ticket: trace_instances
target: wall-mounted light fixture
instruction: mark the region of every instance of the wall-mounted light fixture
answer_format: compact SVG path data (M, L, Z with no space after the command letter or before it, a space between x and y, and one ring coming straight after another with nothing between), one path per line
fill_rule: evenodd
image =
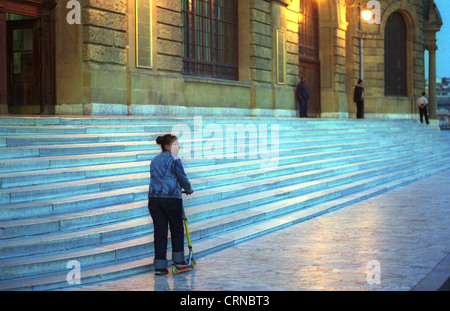
M360 8L361 15L361 19L366 22L370 24L380 24L381 20L381 5L379 1L371 0L345 0L344 5L347 7L355 7Z
M367 22L371 20L372 20L373 16L372 11L368 9L364 9L363 11L362 9L361 15L362 19L366 21Z

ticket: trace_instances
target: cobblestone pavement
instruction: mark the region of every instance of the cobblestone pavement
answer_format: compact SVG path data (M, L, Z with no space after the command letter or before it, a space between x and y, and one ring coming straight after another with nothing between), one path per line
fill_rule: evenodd
M182 291L186 290L223 291L266 291L318 290L381 291L437 290L450 274L450 170L438 175L372 198L368 200L241 244L199 259L197 269L185 274L160 276L150 273L94 285L81 286L75 290L103 291L148 291Z

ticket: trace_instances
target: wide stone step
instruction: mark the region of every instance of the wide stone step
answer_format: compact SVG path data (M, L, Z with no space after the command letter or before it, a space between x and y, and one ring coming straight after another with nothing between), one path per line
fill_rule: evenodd
M112 152L93 154L80 154L64 156L33 157L25 158L18 158L0 161L0 171L3 173L13 173L62 168L75 168L81 166L101 165L141 161L148 161L159 153L159 150L143 150L145 151Z
M123 125L119 126L115 125L102 125L80 126L82 125L64 126L0 126L0 136L9 135L7 136L20 135L59 135L66 134L70 135L77 134L97 134L128 133L164 132L166 133L171 131L173 127L172 125L164 124L154 124L152 125Z
M75 134L52 134L24 133L18 136L10 135L0 136L6 147L42 145L76 144L95 143L122 142L145 141L154 141L156 137L167 133L168 131L129 132L124 128L122 132L89 133ZM223 128L216 124L216 128L206 131L191 131L188 129L180 128L182 134L192 138L199 138L205 140L214 140L225 138L242 137L243 140L246 136L271 137L276 134L272 129L253 127L238 127L230 130L225 127ZM350 136L357 134L362 135L380 135L404 133L403 129L391 129L388 134L386 129L374 129L368 132L367 128L353 129L310 129L288 128L281 130L279 129L275 132L280 140L285 140L292 135L292 131L297 131L306 137L315 138L330 137L337 136L341 137ZM205 138L203 134L214 135L215 137L209 138ZM427 132L418 131L414 134L422 134ZM414 129L407 132L414 132ZM172 130L177 131L176 127Z
M100 142L64 144L59 143L46 145L30 145L15 147L3 147L0 156L0 162L10 159L61 156L100 153L153 151L156 152L160 150L153 138L149 141L144 141ZM325 146L328 144L332 144L338 140L341 143L380 141L384 138L390 139L394 136L401 136L388 133L381 134L371 133L359 134L352 133L345 135L338 135L334 136L328 135L321 136L311 135L303 135L297 139L292 139L292 134L282 135L278 136L278 140L276 146L272 146L269 139L265 149L272 150L276 147L283 149L293 146L299 147L314 146ZM191 141L190 146L188 140L184 140L187 143L186 148L190 148L191 154L187 154L192 157L192 153L197 153L196 146L203 146L205 141L209 141L212 149L221 147L227 151L233 150L238 153L240 148L247 144L252 145L260 142L255 140L248 142L248 137L243 140L238 140L229 145L220 138L212 138L199 141ZM428 132L424 132L416 135L408 135L406 139L409 141L423 140L432 138L432 133ZM209 157L207 145L200 149L201 154ZM214 146L214 142L222 142L218 147ZM185 146L182 139L182 146ZM219 150L220 155L223 151Z
M381 129L378 125L369 123L363 124L354 123L350 130L348 124L334 124L330 122L324 125L322 121L317 123L281 122L280 118L272 122L267 119L261 120L258 122L252 122L255 120L243 120L244 122L238 119L227 119L213 120L210 122L206 119L185 119L180 122L157 123L145 122L142 124L129 124L124 122L116 124L95 124L53 125L32 126L28 125L5 125L0 117L0 135L13 135L32 134L41 135L82 134L123 133L168 132L182 128L189 128L193 133L197 130L207 131L219 128L223 130L240 130L263 129L266 125L270 131L271 125L282 131L299 129L297 130L308 131L314 130L321 133L338 131L347 132L351 131L358 132L366 131L368 127L373 130ZM410 126L400 126L396 122L389 125L392 131L403 130ZM419 128L412 127L411 130L416 130ZM384 127L388 124L384 122Z
M105 177L84 179L80 180L34 186L23 187L0 190L0 204L4 205L32 201L47 200L64 196L100 192L114 189L138 186L148 185L150 176L148 172L142 173L136 173ZM342 153L336 153L326 154L325 160L332 159L328 161L324 161L325 165L332 165L350 163L360 159L367 160L382 157L393 151L391 150L380 152L372 152L368 154L360 154L349 156L342 156ZM211 182L207 187L206 180L194 179L193 182L194 189L203 189L211 186ZM320 154L315 157L313 153L312 157L299 156L295 159L301 162L306 162L316 158L321 159ZM307 170L317 165L317 161L308 164ZM227 179L228 183L232 183L233 179ZM395 153L401 154L401 150ZM215 169L212 166L208 170ZM0 211L0 220L2 218Z
M146 116L142 117L130 116L113 117L103 116L97 116L93 117L83 116L78 117L56 116L24 117L2 116L0 118L0 125L17 126L75 126L92 126L107 125L111 126L150 125L170 125L181 124L192 125L200 122L204 125L209 124L260 124L275 123L287 125L330 128L343 127L379 127L388 126L394 128L410 128L418 124L410 120L384 120L366 119L361 122L361 120L347 119L310 119L263 117L208 117L208 116L188 118L184 117L150 117Z
M142 150L115 152L95 153L53 156L39 156L39 149L28 149L31 151L36 151L36 153L27 153L30 157L17 157L13 159L4 159L0 161L0 172L4 173L13 172L31 171L56 168L70 168L82 166L140 161L149 161L160 152L159 148L148 149ZM376 139L361 141L352 141L319 145L297 146L294 141L288 142L278 147L281 155L285 152L292 153L304 153L322 151L350 149L367 146L382 146L396 144L404 144L410 142L403 137L397 136L385 141L381 141ZM192 157L189 159L183 159L185 166L219 164L220 158L227 159L228 154L225 147L225 154L221 157L218 156L211 159L207 159L202 156L201 161L194 161L196 157ZM420 143L425 142L428 138L421 139L415 138L412 142ZM243 157L233 153L231 159L235 160ZM256 152L246 150L249 156L251 152ZM16 150L27 151L21 148ZM243 158L249 157L244 154ZM12 148L4 148L10 150Z
M138 153L113 153L102 156L96 155L88 155L73 157L67 156L59 157L37 158L32 160L13 160L3 162L3 174L0 173L0 188L7 188L17 186L25 186L29 184L33 184L48 183L53 180L58 181L98 177L103 176L122 174L122 171L141 172L148 171L148 166L151 161L143 160L153 157L161 151L143 151ZM352 143L327 146L320 148L315 146L311 148L303 147L279 149L279 157L283 157L288 154L289 155L304 154L308 152L313 153L315 150L323 152L317 152L312 156L316 157L321 154L325 155L328 150L342 151L345 147L350 150L344 152L354 153L369 143L360 144ZM207 165L206 171L210 171L209 164L213 162L215 171L221 165L216 161L206 161L203 159L188 158L183 161L187 172L191 172L190 168ZM242 157L253 158L266 158L263 152L248 151L250 152L242 153ZM231 153L224 153L222 157L224 159L230 158L230 155L237 158L241 157L241 154ZM96 160L103 160L110 157L114 160L105 160L106 164L99 164ZM227 165L244 165L240 162L234 163L227 163ZM389 145L384 143L384 148L391 148L394 142ZM365 147L368 148L379 148L378 144L374 147ZM13 169L15 173L7 173ZM40 178L42 175L49 178ZM400 139L397 143L403 143ZM8 168L5 164L11 164ZM19 170L25 166L25 170ZM26 161L26 165L22 164Z

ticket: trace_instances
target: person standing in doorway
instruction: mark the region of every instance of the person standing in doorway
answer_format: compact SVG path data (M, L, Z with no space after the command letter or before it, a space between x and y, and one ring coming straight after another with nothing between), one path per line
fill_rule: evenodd
M422 97L419 98L417 102L418 107L419 105L420 118L420 122L423 123L423 116L425 116L426 125L427 124L429 124L427 108L428 104L428 101L425 95L427 94L424 92L422 92Z
M157 138L156 143L161 146L162 152L151 161L150 168L150 182L148 196L148 207L153 220L154 230L154 244L155 256L154 263L156 275L168 274L167 266L168 262L166 258L167 251L168 231L168 226L170 227L172 246L172 261L178 264L186 264L184 254L184 234L183 217L182 188L188 194L192 194L194 191L189 180L186 175L181 161L178 157L180 146L177 137L169 134Z
M299 109L300 117L308 117L308 100L310 95L309 92L308 88L306 84L306 78L302 77L300 82L297 86L297 96L299 103Z
M363 119L364 117L364 87L363 80L359 78L357 85L355 86L354 93L354 102L356 103L357 109L356 117L359 119Z

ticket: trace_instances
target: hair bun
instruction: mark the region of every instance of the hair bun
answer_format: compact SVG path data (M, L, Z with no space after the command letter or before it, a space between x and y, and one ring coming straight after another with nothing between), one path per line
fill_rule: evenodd
M158 136L156 139L156 143L161 146L162 150L162 151L166 151L165 146L167 145L171 145L177 138L177 137L170 134L167 134L163 136Z
M162 145L164 141L164 138L162 136L158 136L156 139L156 143L159 145Z

